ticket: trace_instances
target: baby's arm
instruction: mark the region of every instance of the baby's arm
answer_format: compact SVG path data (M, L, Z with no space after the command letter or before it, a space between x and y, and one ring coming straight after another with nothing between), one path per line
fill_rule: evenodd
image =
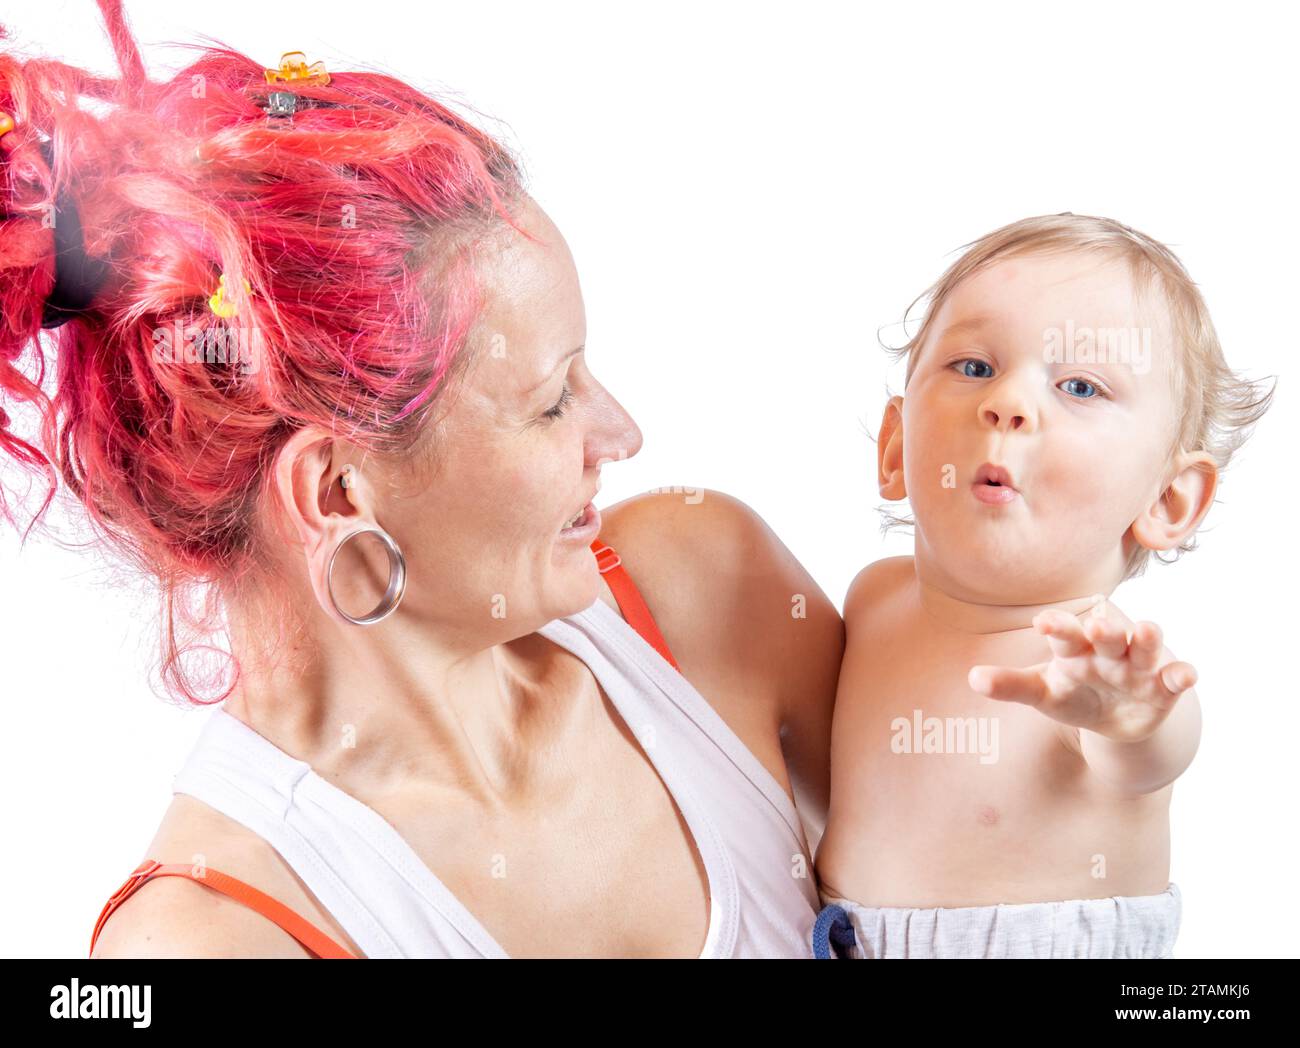
M1191 762L1199 744L1201 725L1199 701L1193 689L1197 674L1191 664L1177 661L1162 644L1160 628L1150 621L1134 625L1111 604L1112 618L1106 618L1102 601L1085 624L1066 612L1051 610L1034 617L1035 628L1047 637L1054 658L1024 670L987 666L971 668L970 687L988 697L1030 705L1074 732L1073 746L1093 771L1114 788L1133 794L1151 793L1175 780Z

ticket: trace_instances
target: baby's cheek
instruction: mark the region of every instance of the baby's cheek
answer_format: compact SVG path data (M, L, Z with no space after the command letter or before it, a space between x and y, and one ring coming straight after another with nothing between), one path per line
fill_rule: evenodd
M1073 449L1070 453L1056 456L1049 474L1051 488L1078 505L1084 505L1097 498L1102 497L1114 489L1114 469L1105 457L1087 448Z
M1062 530L1069 534L1072 542L1100 549L1110 542L1120 539L1131 520L1132 493L1129 482L1131 464L1114 459L1108 461L1097 455L1084 451L1077 455L1071 464L1054 470L1049 480L1045 481L1041 493L1048 502L1048 506L1038 505L1039 509L1060 517Z
M943 487L941 466L934 460L923 454L918 456L908 463L905 474L908 502L915 516L933 516L944 494L952 495L952 491Z
M905 476L910 494L916 489L916 494L923 497L937 489L951 488L961 483L958 467L946 450L942 434L934 431L931 426L923 425L907 435L908 443L905 447Z

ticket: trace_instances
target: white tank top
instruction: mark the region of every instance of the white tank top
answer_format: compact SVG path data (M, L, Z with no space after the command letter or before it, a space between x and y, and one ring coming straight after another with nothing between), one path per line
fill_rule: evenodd
M538 633L577 656L586 664L646 752L682 812L706 868L710 892L710 922L701 958L760 957L811 958L811 932L820 906L805 835L791 798L692 685L613 609L599 598L585 610L542 626ZM173 792L193 796L238 822L270 843L368 958L505 957L509 956L378 812L335 786L223 709L213 710L172 786Z

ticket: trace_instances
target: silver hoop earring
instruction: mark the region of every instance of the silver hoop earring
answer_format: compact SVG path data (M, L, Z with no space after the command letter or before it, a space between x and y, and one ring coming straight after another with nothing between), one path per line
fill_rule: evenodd
M378 622L389 616L397 607L403 596L406 583L406 565L404 557L396 542L379 526L360 528L345 536L334 549L327 570L327 589L335 611L346 620L357 625L370 625ZM340 551L347 542L356 537L368 533L374 533L383 544L388 556L390 570L387 588L378 606L365 616L353 617L339 608L333 589L332 580L334 565Z

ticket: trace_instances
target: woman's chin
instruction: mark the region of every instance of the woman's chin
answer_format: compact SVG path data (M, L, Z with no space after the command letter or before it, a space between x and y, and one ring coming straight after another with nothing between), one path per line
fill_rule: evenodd
M600 576L593 558L589 555L587 563L576 565L560 574L556 580L558 584L553 594L549 606L552 618L563 618L577 613L591 606L599 597L601 585Z

